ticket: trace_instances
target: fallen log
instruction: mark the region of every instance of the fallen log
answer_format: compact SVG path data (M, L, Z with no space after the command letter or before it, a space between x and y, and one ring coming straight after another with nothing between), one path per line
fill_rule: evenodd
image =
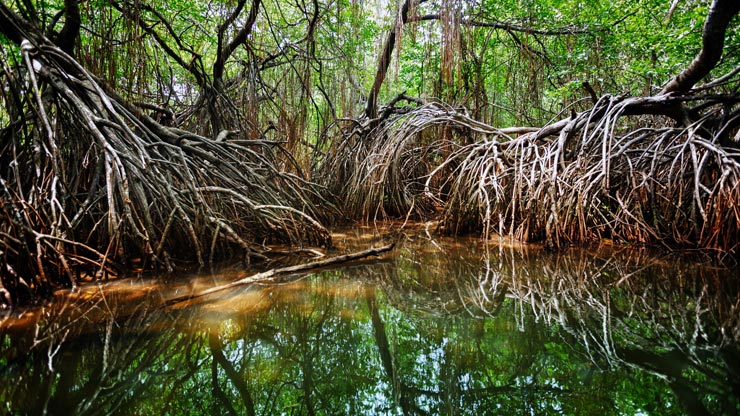
M394 248L395 242L388 245L376 248L372 248L356 252L298 265L277 268L254 274L236 281L222 285L213 287L202 291L177 297L167 300L163 306L171 306L183 302L240 286L261 282L266 282L281 275L285 275L299 272L303 272L329 266L348 262L361 259L372 256L377 256Z

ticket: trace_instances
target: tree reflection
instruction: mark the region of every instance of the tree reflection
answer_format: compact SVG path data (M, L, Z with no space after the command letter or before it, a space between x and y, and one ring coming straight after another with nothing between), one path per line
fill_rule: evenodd
M738 397L740 374L738 342L740 291L734 271L687 265L674 257L656 258L643 250L602 250L595 253L579 250L562 253L540 253L531 256L526 250L501 249L473 251L481 254L478 261L459 252L433 257L419 255L422 250L409 250L401 261L412 265L430 261L445 262L446 274L434 274L434 286L448 289L428 292L423 290L429 278L413 267L402 267L382 280L384 289L390 293L405 293L391 300L395 306L412 314L421 304L432 310L437 303L454 314L464 310L474 316L490 316L494 321L508 313L518 329L527 332L526 349L556 354L580 354L592 368L581 382L593 383L595 370L624 371L638 375L649 374L666 381L664 385L672 391L680 409L670 411L670 400L658 411L694 414L736 414L739 407ZM556 361L538 367L537 353L526 354L530 362L513 362L509 369L530 368L524 372L515 372L507 385L526 373L530 381L544 373L558 373L560 367L569 363ZM580 380L559 379L549 391L561 399L578 391L562 388ZM537 323L545 324L550 332L557 327L557 341L553 342L551 334L540 337ZM633 405L613 398L603 397L615 407ZM635 392L631 395L650 394L649 389ZM550 410L555 410L567 404L562 401ZM541 389L537 394L541 398L548 396ZM628 391L629 386L610 386ZM517 360L518 353L508 357Z
M243 414L255 415L386 414L394 415L465 414L737 414L739 405L738 284L727 278L727 270L684 266L673 259L657 259L642 251L577 251L555 254L530 250L495 248L479 240L430 240L409 239L396 259L320 273L283 285L252 287L168 309L152 306L162 303L155 291L132 300L96 297L80 298L43 308L25 327L0 325L0 397L11 414Z
M146 300L134 308L108 304L101 300L73 302L68 298L61 303L55 303L41 309L32 323L33 330L24 332L4 331L0 337L4 342L15 347L3 352L2 390L0 394L11 414L100 414L127 413L139 403L141 397L151 388L149 382L155 378L168 378L172 384L178 384L181 371L186 371L189 378L199 372L198 363L202 348L196 339L163 329L171 320L178 319L178 313L154 313Z

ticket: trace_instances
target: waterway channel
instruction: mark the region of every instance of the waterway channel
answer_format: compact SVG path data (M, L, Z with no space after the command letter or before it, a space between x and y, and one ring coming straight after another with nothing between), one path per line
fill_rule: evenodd
M439 237L426 232L423 225L391 237L399 243L391 254L307 274L288 276L275 283L251 285L164 307L166 300L244 277L255 271L236 265L186 276L133 278L90 284L73 293L60 291L47 305L0 313L0 413L15 415L61 414L184 415L210 414L261 415L653 415L740 415L740 280L737 268L722 268L674 254L607 245L550 252L539 247L496 240ZM371 227L358 227L334 234L338 254L384 243L389 232Z

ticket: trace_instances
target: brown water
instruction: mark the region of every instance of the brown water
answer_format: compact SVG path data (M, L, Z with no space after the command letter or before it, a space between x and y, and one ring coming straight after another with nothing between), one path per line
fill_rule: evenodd
M389 415L460 414L571 414L578 415L740 414L740 282L737 271L685 262L679 257L611 247L550 253L536 247L476 239L431 237L422 226L396 237L401 247L383 258L287 278L280 284L252 285L164 308L163 301L252 274L238 266L169 281L161 279L133 279L90 285L73 294L60 294L48 306L0 315L0 412L11 414L349 414ZM340 252L380 244L381 230L358 228L334 235Z

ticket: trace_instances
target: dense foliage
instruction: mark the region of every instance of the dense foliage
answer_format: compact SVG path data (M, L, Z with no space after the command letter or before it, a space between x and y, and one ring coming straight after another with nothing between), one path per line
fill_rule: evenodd
M315 143L327 126L342 117L354 117L361 111L375 74L375 65L385 32L393 28L400 6L399 2L341 0L328 2L236 1L214 2L186 1L143 4L131 2L102 0L79 3L81 26L74 55L84 66L133 102L158 105L181 126L209 132L208 116L192 117L202 105L202 89L224 88L238 119L256 136L274 126L273 138L294 143ZM701 32L710 2L689 0L670 3L654 0L623 0L615 2L549 1L461 1L424 1L415 6L405 27L398 34L399 42L379 102L384 103L402 92L422 98L438 97L451 104L466 105L478 120L497 126L540 125L557 116L564 107L588 95L581 82L588 81L597 95L610 94L652 95L689 64L701 47ZM26 3L21 13L49 33L60 30L66 18L63 1ZM220 38L225 45L243 28L255 6L258 13L250 34L222 64L223 74L214 74ZM736 24L728 31L725 56L713 75L717 77L735 68L740 41ZM15 58L14 48L5 41L4 54L10 66Z

